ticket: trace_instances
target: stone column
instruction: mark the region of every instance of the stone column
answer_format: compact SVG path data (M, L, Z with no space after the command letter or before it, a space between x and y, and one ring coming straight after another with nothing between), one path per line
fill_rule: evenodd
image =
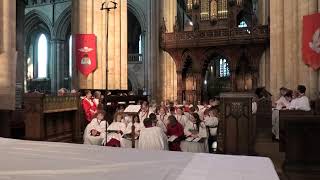
M17 19L16 26L16 30L17 28L16 35L16 49L18 53L17 56L16 75L16 91L17 89L16 98L16 108L22 108L23 97L24 89L24 78L25 76L24 71L25 73L24 66L25 62L24 51L24 44L25 46L24 39L24 21L25 13L24 15L25 9L25 3L23 0L19 0L15 3L17 3L16 16L17 16L16 21Z
M101 11L100 8L104 0L73 0L72 5L72 34L95 34L97 38L97 69L87 77L85 77L80 73L78 73L78 83L80 89L127 89L127 80L128 82L127 73L127 0L117 1L118 5L117 10L111 10L109 14L109 22L106 22L107 18L107 10ZM107 24L109 27L109 34L108 43L106 42L107 28ZM108 59L106 56L106 51L108 48ZM112 3L108 5L111 7Z
M56 91L62 88L66 88L64 87L65 69L64 62L66 59L66 51L68 51L67 47L66 46L66 42L67 41L63 40L56 39L52 41L52 48L54 48L52 51L53 54L51 55L56 59L53 59L54 64L51 64L53 67L56 74L54 77L54 79L51 79L51 83L53 86L53 83L56 88L55 92ZM52 82L53 81L55 82Z

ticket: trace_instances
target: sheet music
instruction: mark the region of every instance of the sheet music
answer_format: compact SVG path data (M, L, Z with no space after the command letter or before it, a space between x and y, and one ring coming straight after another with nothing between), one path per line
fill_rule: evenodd
M124 112L131 113L138 113L141 108L141 106L139 105L129 105L124 111Z
M193 141L194 142L198 142L203 138L199 137L198 138L194 138Z
M195 139L193 137L189 137L185 139L186 141L191 142Z
M168 142L172 142L178 138L177 136L173 135L168 138Z

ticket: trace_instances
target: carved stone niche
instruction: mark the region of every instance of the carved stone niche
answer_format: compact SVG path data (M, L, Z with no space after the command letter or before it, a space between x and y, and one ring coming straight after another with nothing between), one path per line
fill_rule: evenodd
M218 141L218 148L220 152L227 154L232 154L249 155L254 154L255 126L255 119L252 113L252 100L254 96L252 93L229 92L220 94L220 105L221 115L219 124Z

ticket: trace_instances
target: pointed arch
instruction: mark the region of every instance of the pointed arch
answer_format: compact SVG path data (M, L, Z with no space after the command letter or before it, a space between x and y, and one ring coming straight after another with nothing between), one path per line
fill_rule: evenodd
M71 30L71 6L68 6L60 15L56 21L55 24L53 31L53 36L58 39L65 40L67 39L69 34L70 36Z

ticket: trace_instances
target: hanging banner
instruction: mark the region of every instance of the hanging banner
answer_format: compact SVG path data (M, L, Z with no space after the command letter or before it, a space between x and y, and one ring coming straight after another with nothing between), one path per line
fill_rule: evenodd
M76 62L78 71L80 71L83 75L87 76L95 70L96 70L97 66L97 57L96 50L97 52L96 45L96 36L93 34L76 34L75 37L75 42L76 48L75 46L76 56Z
M320 67L320 13L309 15L303 17L303 45L302 49L303 57L304 62L315 70L319 69Z

